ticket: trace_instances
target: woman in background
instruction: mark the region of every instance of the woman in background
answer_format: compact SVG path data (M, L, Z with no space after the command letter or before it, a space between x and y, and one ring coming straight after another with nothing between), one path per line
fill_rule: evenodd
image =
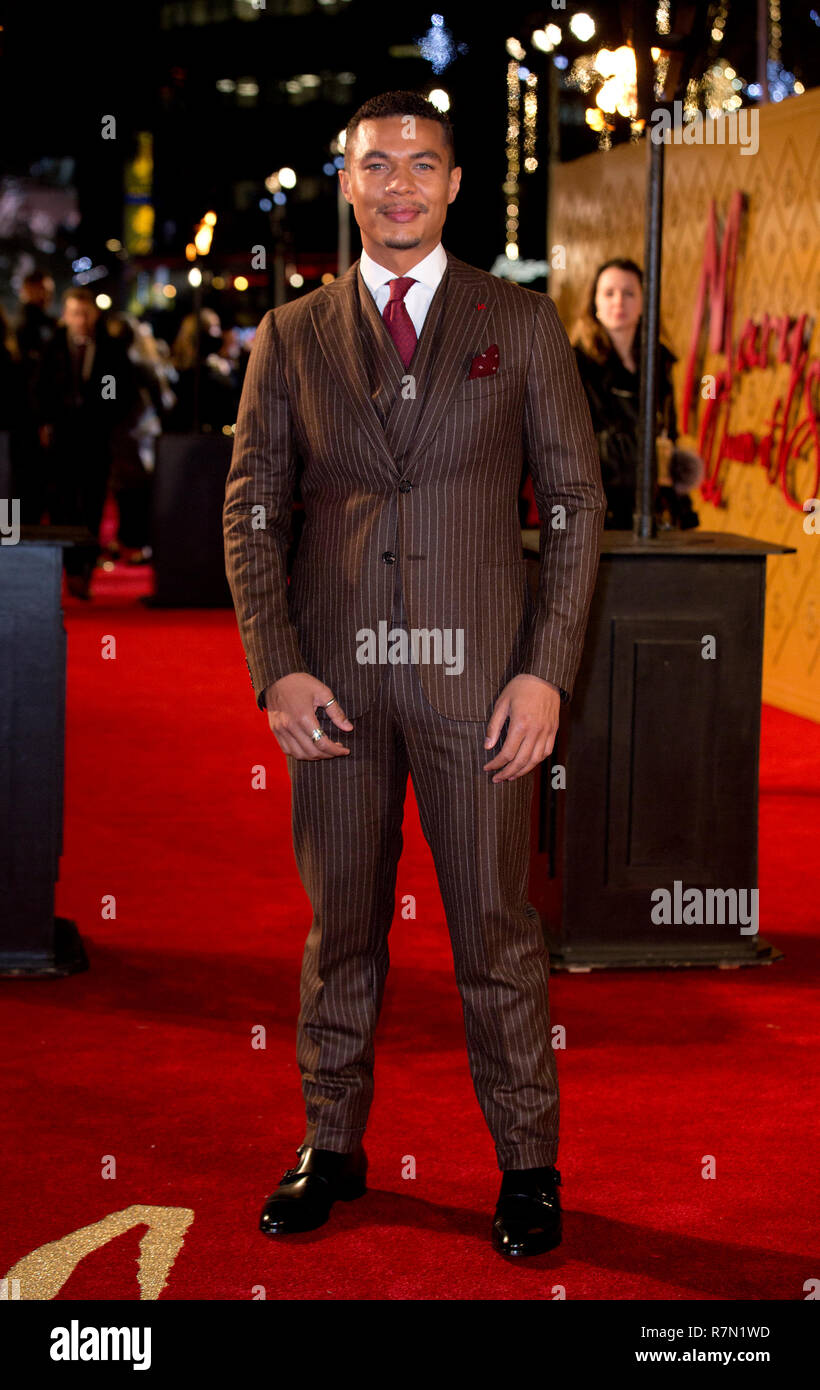
M172 433L198 431L209 433L225 433L235 423L239 400L239 385L237 373L230 358L222 355L223 331L218 314L212 309L205 307L200 311L198 326L196 313L191 313L183 319L172 349L172 360L179 376L174 388L177 401L166 426Z
M145 564L151 559L151 499L156 442L176 401L170 382L176 379L176 373L155 339L150 325L127 313L111 316L109 334L119 339L134 367L139 398L133 416L116 431L112 438L112 465L110 487L117 503L119 517L117 536L107 547L110 560L122 556L132 564Z
M581 377L587 396L601 459L602 479L607 499L606 529L631 530L636 502L636 481L638 464L642 282L642 270L631 260L614 257L597 269L586 309L572 336ZM656 429L658 470L657 474L656 511L660 525L689 529L700 524L687 491L698 481L696 457L674 449L677 428L671 372L675 357L664 343L660 343Z

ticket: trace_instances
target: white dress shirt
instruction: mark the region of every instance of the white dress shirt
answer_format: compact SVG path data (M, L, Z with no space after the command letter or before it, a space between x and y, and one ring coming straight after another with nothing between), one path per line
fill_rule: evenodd
M421 332L428 308L447 266L447 256L440 241L430 253L404 274L418 282L410 286L405 296L404 301L418 338ZM401 278L375 261L362 249L359 266L363 278L374 299L381 317L390 297L389 280Z

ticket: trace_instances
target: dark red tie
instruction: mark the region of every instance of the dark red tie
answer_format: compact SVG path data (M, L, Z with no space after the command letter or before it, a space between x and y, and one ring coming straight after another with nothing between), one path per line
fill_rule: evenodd
M411 284L417 283L412 277L393 278L389 283L390 297L382 314L383 319L398 350L404 366L408 367L415 351L417 335L408 311L403 300Z

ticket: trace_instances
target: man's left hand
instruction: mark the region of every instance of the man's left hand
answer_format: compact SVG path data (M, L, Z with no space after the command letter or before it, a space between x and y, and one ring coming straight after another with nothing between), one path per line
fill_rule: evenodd
M491 779L495 783L524 776L552 752L559 722L560 692L552 683L532 675L523 674L513 678L503 689L494 707L487 729L485 748L492 748L498 740L505 721L509 716L509 725L502 749L482 770L489 771L500 769Z

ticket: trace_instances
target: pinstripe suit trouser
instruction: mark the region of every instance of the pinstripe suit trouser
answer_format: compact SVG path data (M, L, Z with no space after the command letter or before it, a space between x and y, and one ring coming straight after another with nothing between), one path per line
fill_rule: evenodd
M423 832L431 849L451 939L457 984L462 1002L469 1063L476 1096L492 1136L500 1169L546 1166L557 1161L559 1109L557 1073L551 1042L548 990L549 960L537 911L526 901L533 774L497 785L481 768L501 747L484 750L484 723L452 720L438 713L425 698L414 663L387 665L375 701L355 720L353 733L338 729L321 709L316 722L334 740L354 750L347 757L316 761L287 758L292 788L292 826L296 863L314 912L302 962L297 1050L307 1121L304 1143L336 1151L351 1151L363 1137L373 1094L374 1037L389 965L388 936L394 914L396 873L403 842L401 828L408 772L412 777ZM398 576L393 625L407 624Z

